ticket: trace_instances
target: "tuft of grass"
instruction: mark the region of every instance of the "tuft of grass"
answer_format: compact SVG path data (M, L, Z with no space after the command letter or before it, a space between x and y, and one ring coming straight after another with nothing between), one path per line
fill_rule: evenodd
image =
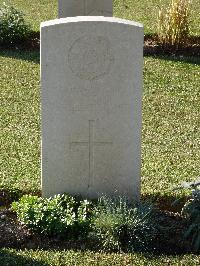
M166 9L162 7L161 7L159 11L158 24L158 35L160 43L165 46L167 45L172 46L178 47L184 45L186 42L188 38L189 34L189 18L191 6L191 0L172 0L170 6Z
M118 198L112 199L105 196L100 198L94 212L94 216L92 220L93 227L93 231L96 237L102 244L104 250L111 251L115 250L120 251L120 250L127 251L141 251L145 252L153 250L153 243L155 239L156 235L158 231L156 225L155 210L152 204L146 202L138 204L130 205L125 198Z
M150 34L157 33L157 15L159 10L159 6L160 0L138 0L140 1L134 0L114 0L114 16L122 18L136 21L140 22L144 24L145 34ZM200 29L199 25L200 15L200 9L199 0L193 0L191 6L191 15L192 19L191 24L191 34L194 35L200 35ZM165 0L163 1L162 2L162 6L168 6L171 0Z

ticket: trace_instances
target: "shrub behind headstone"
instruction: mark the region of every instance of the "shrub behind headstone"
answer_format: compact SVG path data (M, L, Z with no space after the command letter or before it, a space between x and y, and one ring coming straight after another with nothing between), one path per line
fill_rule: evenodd
M30 31L29 25L25 22L23 13L17 10L13 7L8 6L4 4L3 5L0 9L0 45L7 45L12 46L23 41L29 37Z

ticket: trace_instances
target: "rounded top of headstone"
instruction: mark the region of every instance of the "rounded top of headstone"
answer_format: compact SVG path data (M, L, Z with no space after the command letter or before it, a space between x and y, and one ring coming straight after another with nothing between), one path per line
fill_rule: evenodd
M46 27L56 25L69 23L88 22L103 22L116 23L128 25L134 26L139 28L143 28L143 25L140 23L134 21L117 18L113 17L95 16L78 16L76 17L71 17L56 19L48 21L46 21L41 23L41 27Z

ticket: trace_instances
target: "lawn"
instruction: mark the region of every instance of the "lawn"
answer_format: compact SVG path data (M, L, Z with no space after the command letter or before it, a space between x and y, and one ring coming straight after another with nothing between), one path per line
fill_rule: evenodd
M181 266L198 266L200 262L199 256L192 255L176 256L166 256L164 255L156 257L146 256L142 254L137 254L113 253L109 254L105 253L90 252L88 251L84 252L78 251L76 252L71 250L66 252L67 251L57 251L29 250L19 251L7 249L2 249L0 252L0 259L1 265L18 266L24 265L43 266L83 266L87 265L90 266L108 266L112 265L125 266L152 266L165 265L174 266L172 265Z
M177 185L186 180L191 181L199 176L200 147L200 75L199 58L193 58L170 56L146 57L144 59L143 118L142 145L142 192L144 196L151 195L170 196L172 187ZM13 188L31 192L40 191L40 96L39 73L39 51L30 52L13 50L0 50L0 99L1 103L0 116L0 137L1 153L0 162L1 166L0 175L0 187ZM114 254L74 251L57 251L27 250L21 251L2 249L0 253L0 265L128 265L199 265L200 258L194 255L176 256L147 257L142 254ZM145 33L154 33L156 29L156 19L158 0L141 1L131 0L115 0L114 16L143 22L145 26ZM57 1L39 0L32 1L12 0L0 0L0 6L3 2L10 3L25 13L28 20L34 30L38 32L40 21L56 18ZM193 0L192 21L191 27L193 35L200 35L199 23L200 19L200 7L197 0Z
M152 33L156 32L157 20L159 6L167 5L171 0L135 0L113 0L114 4L114 16L126 19L134 20L143 23L145 28L145 33ZM15 7L22 11L27 17L27 19L30 23L33 29L37 31L39 30L40 22L43 21L56 18L57 16L57 0L36 0L34 1L30 0L26 0L26 5L23 0L0 0L0 5L4 2L11 4ZM192 0L191 23L191 31L193 35L200 35L200 29L199 25L200 17L200 9L199 0Z
M144 62L144 86L143 109L142 174L142 190L143 194L171 194L170 188L174 185L178 185L183 180L194 180L199 174L199 165L200 155L199 146L200 138L199 117L200 107L199 102L200 92L199 88L200 78L200 70L198 64L192 63L182 60L179 61L172 58L161 58L145 57ZM0 76L1 92L1 101L2 105L1 114L1 161L1 186L14 187L25 190L40 190L40 102L39 79L39 54L35 52L0 51L0 68L3 74Z

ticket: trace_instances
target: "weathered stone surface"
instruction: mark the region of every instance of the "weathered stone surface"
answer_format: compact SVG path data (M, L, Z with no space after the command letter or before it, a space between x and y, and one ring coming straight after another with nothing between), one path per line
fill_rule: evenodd
M113 13L113 0L58 0L58 14L59 18L69 17L80 16L107 16L111 17Z
M134 22L114 18L98 17L77 17L73 18L60 19L42 23L41 28L41 76L42 98L42 190L44 196L50 196L59 193L67 192L71 194L79 194L85 197L94 198L102 194L115 195L124 195L131 199L138 199L140 194L140 164L141 134L142 76L143 54L143 25Z

